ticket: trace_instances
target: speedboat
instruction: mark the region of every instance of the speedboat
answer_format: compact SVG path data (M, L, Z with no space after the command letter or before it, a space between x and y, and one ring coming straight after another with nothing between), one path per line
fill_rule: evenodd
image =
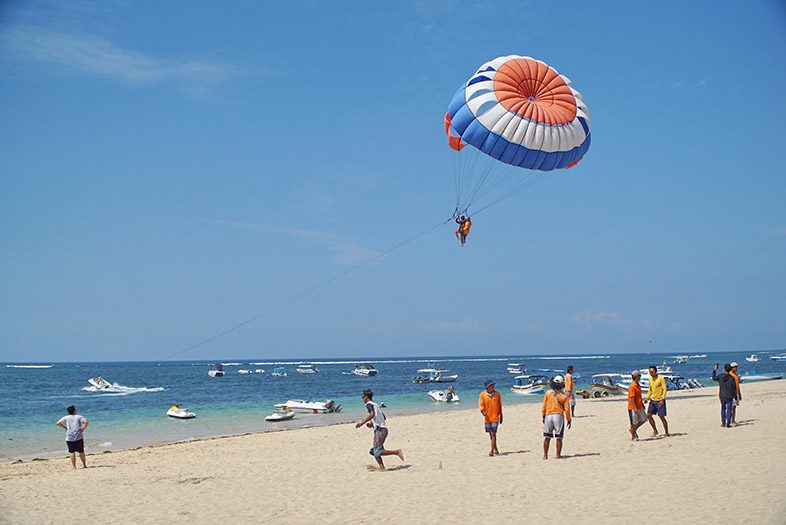
M759 362L760 360L757 354L752 354L748 357L746 357L746 361L749 362Z
M774 361L786 361L786 353L781 353L783 354L774 355L770 356L770 359Z
M277 404L273 406L280 411L314 413L314 414L340 412L341 406L331 400L327 400L323 402L317 401L313 401L290 399L285 403Z
M542 393L548 385L549 378L547 376L539 374L532 374L530 375L521 375L514 378L516 382L512 387L512 391L522 394L537 394Z
M291 411L277 411L265 417L265 421L274 422L278 422L292 420L295 416L295 412Z
M372 365L368 363L363 363L365 364L360 364L356 365L354 369L352 370L351 374L359 376L375 376L378 374L378 370Z
M240 369L239 371L238 369L238 374L245 375L252 374L253 372L252 370L244 369Z
M625 393L628 389L623 384L625 377L621 374L609 373L607 374L596 374L591 377L591 382L590 389L593 393L593 397L598 397Z
M284 367L275 367L271 373L269 374L273 377L285 377L288 375L287 374Z
M747 373L740 376L740 380L747 383L764 381L773 380L779 380L783 378L783 374L765 374Z
M101 390L105 390L111 388L112 384L104 379L104 378L100 376L96 378L92 378L88 379L88 383L97 388Z
M507 367L507 372L511 374L521 375L526 373L526 368L520 363L509 363Z
M686 355L682 355L678 356L675 356L675 364L680 364L688 362L690 358L690 356Z
M180 419L191 419L196 417L196 414L185 409L180 407L179 405L175 404L167 410L166 415L173 418Z
M458 374L448 375L445 374L450 370L434 368L433 365L430 367L417 370L418 375L411 382L416 383L449 382L453 382L457 380Z
M433 390L428 392L427 396L436 402L456 403L460 401L459 396L455 392L450 389L446 390Z
M215 363L211 368L208 373L209 377L222 377L226 374L225 373L223 369L223 365L219 363Z
M262 374L266 371L263 369L255 369L254 372L258 374Z
M296 368L296 372L302 374L314 374L319 373L319 370L312 365L310 364L301 364Z

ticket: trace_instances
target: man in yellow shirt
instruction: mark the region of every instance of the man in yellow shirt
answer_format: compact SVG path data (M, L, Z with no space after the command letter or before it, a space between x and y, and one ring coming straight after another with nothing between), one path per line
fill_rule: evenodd
M501 394L495 390L495 383L490 379L485 381L485 391L480 393L478 405L481 413L484 417L485 431L489 434L491 443L491 449L488 456L500 455L497 447L496 436L498 427L503 421Z
M653 430L653 437L658 435L656 424L653 415L658 414L664 428L665 437L669 437L668 423L666 419L666 400L667 386L664 378L658 375L657 368L655 365L649 367L649 372L650 376L648 392L646 398L649 403L647 413L648 420Z

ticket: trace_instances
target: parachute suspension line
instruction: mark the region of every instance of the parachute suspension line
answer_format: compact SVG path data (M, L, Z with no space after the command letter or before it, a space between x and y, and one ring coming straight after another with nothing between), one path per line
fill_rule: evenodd
M535 175L517 182L511 187L509 191L475 211L474 214L476 215L482 212L488 208L513 196L519 193L525 189L536 185L547 180L554 175L555 171L547 171L543 172L539 172Z
M417 239L426 235L451 221L454 217L450 217L395 245L366 259L359 263L289 297L281 300L271 305L260 312L218 333L181 350L161 358L167 360L209 343L252 322L266 314L270 313L285 304L296 300L372 262Z

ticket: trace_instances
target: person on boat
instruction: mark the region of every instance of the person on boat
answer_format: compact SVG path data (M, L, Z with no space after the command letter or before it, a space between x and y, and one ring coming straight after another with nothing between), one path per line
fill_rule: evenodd
M446 398L446 402L451 402L454 396L455 390L453 385L451 385L447 388L445 396Z
M716 375L719 365L716 363L712 371L712 380L718 382L719 386L719 397L721 405L721 417L722 427L729 428L732 426L732 416L733 404L737 394L737 389L736 382L732 373L732 366L728 362L724 366L724 373L720 375Z
M356 423L355 427L359 428L365 425L374 430L372 448L368 451L376 460L380 470L385 470L385 465L381 457L391 455L397 455L403 462L404 458L402 450L387 450L383 447L388 434L388 430L386 426L386 418L379 405L373 402L373 390L367 389L362 392L362 398L368 412L368 416L360 422Z
M499 455L497 443L497 436L498 426L502 424L503 418L501 394L495 390L495 384L493 380L489 379L484 382L485 390L479 394L478 405L481 413L484 417L484 423L485 431L489 434L491 445L489 456Z
M734 378L736 386L736 396L733 402L732 411L731 422L732 426L737 426L736 417L736 411L742 399L740 387L740 379L738 373L738 365L735 361L730 364L731 368L730 374Z
M667 438L670 436L666 417L667 413L666 408L666 400L667 386L664 377L658 375L657 366L653 365L649 367L650 380L648 392L646 398L648 402L647 417L653 431L653 437L658 435L656 424L654 419L654 415L658 415L664 428L664 434Z
M550 380L549 385L551 389L545 393L542 406L543 436L544 434L543 451L543 460L548 459L551 438L557 438L555 459L561 459L562 455L563 439L566 421L567 421L567 429L571 428L572 419L568 396L564 394L563 390L565 386L564 378L558 375Z
M469 235L472 224L470 216L461 215L454 220L459 225L457 230L454 232L457 238L460 242L462 247L463 247L466 241L467 236Z
M574 370L574 366L568 366L566 369L565 382L565 386L564 393L568 396L571 409L571 416L575 418L575 391L573 374Z
M642 390L639 382L642 375L638 370L634 370L631 374L632 380L628 392L628 411L630 426L631 440L639 440L637 432L638 428L645 424L648 420L642 398Z
M68 414L57 421L56 425L62 428L66 431L66 442L71 461L72 467L76 470L76 453L79 453L81 462L84 468L86 468L86 458L84 450L84 432L88 425L88 420L83 416L78 414L75 406L72 405L66 408Z

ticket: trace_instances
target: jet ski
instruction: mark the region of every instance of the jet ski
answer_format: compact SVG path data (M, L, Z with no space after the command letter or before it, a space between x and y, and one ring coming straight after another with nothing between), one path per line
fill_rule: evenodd
M104 378L100 376L96 378L92 378L88 379L88 383L100 390L105 390L111 388L112 384L104 379Z
M179 405L175 404L167 410L166 415L173 418L180 419L188 419L195 418L196 414L180 407Z
M287 421L292 419L295 417L295 413L291 411L277 411L268 416L265 417L265 421L274 422Z
M434 401L439 402L445 402L449 403L454 402L459 402L460 400L458 395L450 389L445 391L441 390L433 390L428 392L426 395Z

